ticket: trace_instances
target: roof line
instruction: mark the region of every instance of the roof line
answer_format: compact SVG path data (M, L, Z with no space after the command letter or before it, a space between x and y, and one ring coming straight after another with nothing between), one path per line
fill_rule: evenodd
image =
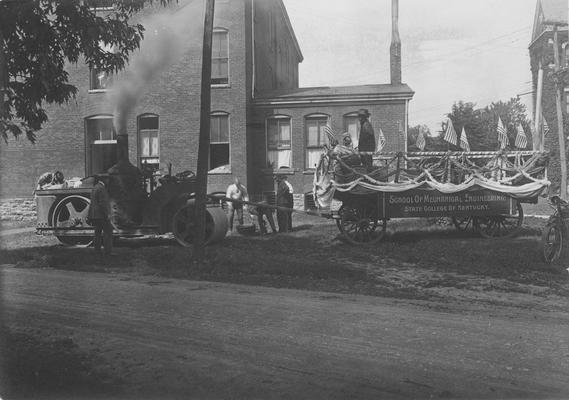
M338 96L325 98L324 96L319 98L315 97L302 99L288 99L268 98L262 99L258 98L254 100L254 104L258 106L292 105L316 104L331 103L356 103L380 101L405 100L410 100L415 93L411 92L399 95L392 95L378 96L376 95L367 97L363 96L358 97Z
M295 48L296 49L300 59L299 62L302 62L304 59L304 57L301 50L296 36L288 15L288 13L284 4L282 0L278 0L285 22L286 25L292 38Z

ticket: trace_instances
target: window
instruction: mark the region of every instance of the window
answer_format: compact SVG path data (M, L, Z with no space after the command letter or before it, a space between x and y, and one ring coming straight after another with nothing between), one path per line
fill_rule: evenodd
M354 148L358 147L360 126L361 126L357 113L351 113L344 116L344 131L349 133L351 137Z
M112 82L112 75L106 72L99 70L93 67L90 71L90 90L106 90L111 86Z
M85 119L86 139L86 171L88 175L105 172L117 162L117 148L116 133L113 127L113 117L109 115L99 115Z
M148 114L146 115L139 116L138 121L138 135L139 157L140 165L155 171L159 169L160 165L160 151L159 128L159 117L156 115Z
M291 159L291 124L290 117L284 116L278 116L267 119L266 131L267 135L267 162L269 168L276 169L283 167L289 168L292 166Z
M230 172L230 147L229 124L229 114L218 112L211 115L210 133L209 172Z
M228 58L228 30L215 29L213 33L212 42L212 61L211 84L220 84L225 85L229 83Z
M90 70L90 90L104 90L109 89L112 84L113 80L113 74L105 72L98 68L92 67ZM115 53L115 48L111 45L107 45L100 41L99 46L101 50L106 53Z
M309 169L316 168L319 161L322 150L322 146L329 143L323 128L328 125L328 116L324 115L319 115L317 116L310 116L305 119L306 139L306 168Z

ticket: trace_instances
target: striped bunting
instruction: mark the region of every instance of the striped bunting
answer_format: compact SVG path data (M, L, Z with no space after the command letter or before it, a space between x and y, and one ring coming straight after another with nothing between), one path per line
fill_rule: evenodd
M458 139L451 119L447 117L446 123L446 127L443 139L447 142L456 146L457 146L457 143Z
M470 147L465 130L465 128L463 127L460 138L460 147L464 150L469 152L471 150Z
M506 129L502 122L501 118L499 116L498 121L497 130L498 140L500 147L500 149L505 149L509 144L509 142Z
M380 128L379 132L379 136L376 149L376 152L381 152L384 148L386 143L386 139L381 128Z
M422 127L419 127L419 132L416 141L416 147L420 149L422 151L424 150L426 145L426 141L424 136L424 132Z
M517 126L517 133L515 141L515 146L521 149L525 149L526 148L528 143L526 135L523 128L520 123Z

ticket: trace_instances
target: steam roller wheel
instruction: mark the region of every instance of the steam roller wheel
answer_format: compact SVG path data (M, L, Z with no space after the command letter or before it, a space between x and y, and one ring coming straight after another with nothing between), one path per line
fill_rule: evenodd
M71 195L62 199L56 206L52 215L52 226L55 228L71 228L90 227L91 225L87 223L87 219L90 200L83 196L75 195ZM92 236L56 235L57 238L62 244L70 246L89 246L92 242Z
M174 236L178 243L185 247L189 247L194 243L196 226L195 223L195 208L193 203L184 205L177 210L173 217L172 224L172 228ZM221 207L210 207L206 209L206 224L205 231L206 244L212 244L221 240L225 237L228 229L228 219Z

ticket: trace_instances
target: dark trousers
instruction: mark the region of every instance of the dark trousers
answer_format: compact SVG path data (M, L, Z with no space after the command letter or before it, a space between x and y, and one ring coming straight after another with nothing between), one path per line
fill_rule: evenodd
M113 231L113 227L109 220L100 218L92 220L92 224L95 228L94 243L94 247L95 251L100 252L101 248L102 244L104 248L104 254L109 256L112 252L112 244L113 240L112 235Z
M366 169L368 172L372 170L373 164L373 160L372 155L360 155L362 164L366 167Z
M233 230L233 223L235 212L237 212L237 216L239 224L239 225L243 225L244 220L243 219L243 205L235 206L230 209L229 222L229 226L230 230Z
M277 220L279 228L279 232L283 233L284 232L288 232L290 231L289 220L289 212L280 210L277 210Z

